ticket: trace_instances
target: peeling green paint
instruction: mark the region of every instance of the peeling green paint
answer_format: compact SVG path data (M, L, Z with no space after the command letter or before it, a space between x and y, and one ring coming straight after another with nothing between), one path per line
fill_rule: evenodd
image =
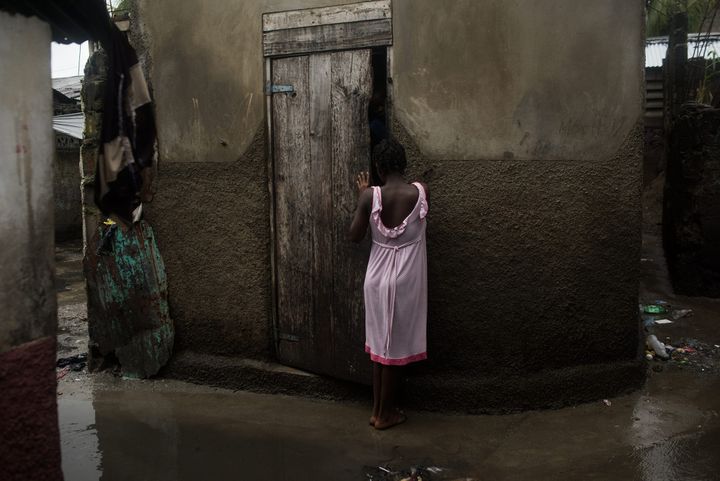
M170 358L174 341L174 328L169 313L167 298L167 281L164 264L156 242L153 230L147 222L141 221L131 227L119 224L108 234L110 227L100 224L87 251L85 265L88 290L88 306L90 341L103 356L114 352L121 364L124 376L130 378L142 378L154 375ZM97 245L106 234L109 238L105 249L98 254Z

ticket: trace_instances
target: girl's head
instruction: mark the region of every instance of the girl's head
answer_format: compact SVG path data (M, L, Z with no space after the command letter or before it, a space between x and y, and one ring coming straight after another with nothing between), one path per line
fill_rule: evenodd
M404 175L407 164L405 151L402 145L392 138L381 140L374 148L372 154L372 159L381 178L383 179L388 175L394 173Z

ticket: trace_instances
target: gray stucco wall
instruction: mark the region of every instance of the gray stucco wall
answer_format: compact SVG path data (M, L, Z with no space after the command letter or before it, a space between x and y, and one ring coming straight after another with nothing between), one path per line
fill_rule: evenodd
M79 147L70 149L56 147L53 165L54 177L54 196L55 236L56 240L60 240L82 238L82 212L80 184L81 180L79 162L80 151Z
M395 108L399 118L427 156L442 159L467 160L536 160L553 161L604 160L614 155L638 120L642 107L642 72L644 45L642 37L643 3L635 0L584 1L550 0L541 2L494 0L403 0L394 2L394 84L396 92Z
M18 345L56 333L56 305L53 281L53 159L54 139L51 127L52 109L50 70L50 30L48 25L38 19L11 15L0 11L0 44L4 47L0 53L0 128L0 247L0 320L0 353Z
M393 0L393 93L394 131L409 149L412 175L429 182L432 200L429 229L430 359L420 373L470 379L502 375L523 376L551 369L574 369L566 383L582 382L584 366L616 372L608 378L615 388L635 383L639 342L636 318L640 229L643 2L622 0L577 2L571 0L531 1ZM261 12L343 3L299 0L176 3L139 0L139 25L157 105L160 151L158 194L148 210L167 264L172 314L177 324L178 346L206 352L252 356L269 353L270 286L267 176L263 132Z

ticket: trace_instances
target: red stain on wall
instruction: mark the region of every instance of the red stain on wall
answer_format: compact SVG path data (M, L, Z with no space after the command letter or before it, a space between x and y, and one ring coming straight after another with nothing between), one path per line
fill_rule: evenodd
M0 353L0 479L4 481L26 481L31 480L62 481L60 446L56 398L56 375L55 371L56 339L52 337L45 337L19 346L7 352Z

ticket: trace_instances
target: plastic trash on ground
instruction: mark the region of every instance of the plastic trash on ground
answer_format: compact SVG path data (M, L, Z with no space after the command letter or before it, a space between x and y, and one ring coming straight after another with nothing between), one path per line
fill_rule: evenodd
M669 359L670 355L667 352L664 344L658 340L654 334L648 335L646 341L649 348L653 350L657 356L663 359Z
M680 319L687 316L692 315L693 311L690 309L677 309L672 311L671 316L674 320Z
M667 313L667 309L665 306L661 305L654 304L644 305L643 311L647 314L665 314Z

